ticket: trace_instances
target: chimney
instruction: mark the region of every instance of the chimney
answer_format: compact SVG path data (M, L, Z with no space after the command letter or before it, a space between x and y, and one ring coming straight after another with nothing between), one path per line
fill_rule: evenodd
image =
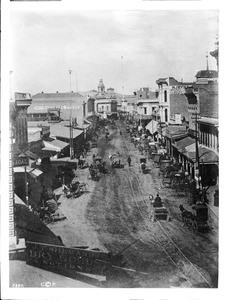
M181 83L183 83L183 78L181 78Z

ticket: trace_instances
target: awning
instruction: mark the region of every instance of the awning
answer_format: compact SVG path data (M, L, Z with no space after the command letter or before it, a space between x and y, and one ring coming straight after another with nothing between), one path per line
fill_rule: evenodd
M194 139L190 137L186 137L172 144L173 147L177 148L177 150L184 153L184 152L191 151L195 151L195 139Z
M21 167L14 167L13 169L14 173L24 173L25 171L25 167L19 166ZM32 171L33 170L30 166L26 166L26 172L28 173Z
M205 147L201 147L200 145L199 150L199 160L200 164L218 164L219 162L219 156L213 151ZM190 159L191 161L196 162L196 151L188 151L183 153L183 155L184 155Z
M38 169L34 169L30 172L29 173L33 178L35 178L41 175L43 172Z
M38 177L39 176L43 173L41 170L34 168L29 167L31 166L26 166L26 173L27 173L33 177L34 178ZM25 171L25 167L14 167L13 169L14 173L24 173Z
M78 160L76 159L70 159L70 157L63 157L61 158L50 158L51 163L53 164L57 164L61 165L70 164L74 165L78 163Z
M28 149L25 153L28 157L34 160L37 160L39 158L36 154L29 150Z
M46 147L42 148L42 152L43 150L45 151L49 151L60 152L70 144L59 140L54 140L52 141L44 141L44 146Z
M154 120L153 120L147 124L146 129L150 131L151 134L153 134L158 131L158 122Z

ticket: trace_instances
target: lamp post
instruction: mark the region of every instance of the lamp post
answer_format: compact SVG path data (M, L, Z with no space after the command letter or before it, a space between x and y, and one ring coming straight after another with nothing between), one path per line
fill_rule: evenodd
M71 97L71 78L72 70L67 71L69 72L69 76L70 90L70 123L69 127L70 133L70 159L73 159L74 154L73 143L73 135L72 120L72 112Z

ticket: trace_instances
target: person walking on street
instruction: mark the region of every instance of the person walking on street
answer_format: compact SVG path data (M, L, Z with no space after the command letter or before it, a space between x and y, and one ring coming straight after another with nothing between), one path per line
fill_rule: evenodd
M131 157L129 155L127 161L130 168L131 165Z

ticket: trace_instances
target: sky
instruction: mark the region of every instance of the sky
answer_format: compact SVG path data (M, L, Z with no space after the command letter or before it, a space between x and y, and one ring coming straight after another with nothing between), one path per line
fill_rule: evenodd
M68 70L72 69L71 80L71 90L88 91L97 88L99 79L103 79L106 88L112 87L121 94L123 85L125 94L131 94L137 89L148 86L153 90L157 88L156 83L157 78L172 76L178 80L195 81L195 75L199 70L206 69L206 53L215 49L215 43L218 32L218 10L212 10L182 11L178 10L168 11L144 11L50 11L12 11L10 18L10 70L13 71L11 75L11 92L27 92L33 94L41 92L66 92L70 90L70 82ZM215 59L209 55L209 69L217 69Z

